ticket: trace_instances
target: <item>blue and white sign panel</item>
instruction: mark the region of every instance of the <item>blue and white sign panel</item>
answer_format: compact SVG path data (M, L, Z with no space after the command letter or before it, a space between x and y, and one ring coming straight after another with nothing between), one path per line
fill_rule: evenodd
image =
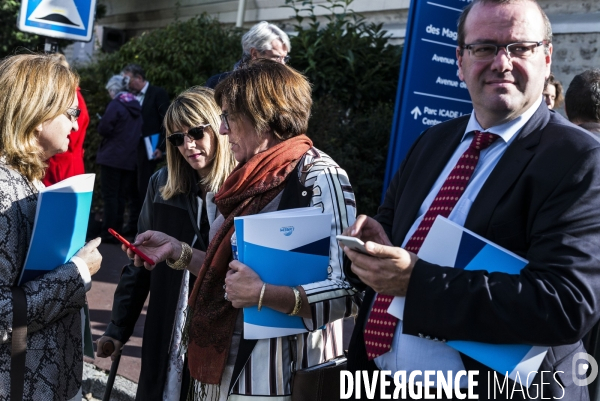
M456 56L457 22L462 10L470 1L466 0L411 0L402 64L399 81L395 112L390 142L384 186L384 194L390 182L415 139L429 127L452 118L471 113L472 105L466 86L459 78Z
M96 0L22 0L18 23L18 29L22 31L55 38L68 39L87 42L91 40L93 32L93 23L96 4Z

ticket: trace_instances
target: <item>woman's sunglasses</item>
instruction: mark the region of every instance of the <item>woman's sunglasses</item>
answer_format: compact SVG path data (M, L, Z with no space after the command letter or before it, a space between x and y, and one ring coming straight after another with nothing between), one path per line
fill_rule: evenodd
M191 140L199 140L203 138L205 129L210 126L210 124L206 124L197 127L191 128L186 133L180 132L176 132L167 137L169 141L173 146L178 147L184 144L186 135Z

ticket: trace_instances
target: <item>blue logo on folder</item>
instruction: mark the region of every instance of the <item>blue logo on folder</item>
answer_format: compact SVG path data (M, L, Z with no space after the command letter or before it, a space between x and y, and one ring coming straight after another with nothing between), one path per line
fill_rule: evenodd
M290 236L293 232L294 231L294 227L292 226L288 226L286 227L282 227L280 228L280 232L282 233L286 236Z

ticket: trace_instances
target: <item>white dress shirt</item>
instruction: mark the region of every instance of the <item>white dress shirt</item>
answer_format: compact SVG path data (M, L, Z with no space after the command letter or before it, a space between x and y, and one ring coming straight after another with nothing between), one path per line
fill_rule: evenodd
M146 92L149 86L149 82L147 81L145 85L142 89L138 94L134 95L140 104L141 105L142 105L145 97Z

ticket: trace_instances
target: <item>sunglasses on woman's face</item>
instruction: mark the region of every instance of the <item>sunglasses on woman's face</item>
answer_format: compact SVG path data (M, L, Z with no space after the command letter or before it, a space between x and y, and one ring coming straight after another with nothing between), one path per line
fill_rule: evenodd
M184 144L186 135L191 141L199 140L204 137L205 129L210 126L210 124L206 124L197 127L191 128L185 133L183 132L176 132L167 137L169 141L173 146L178 147Z
M66 115L73 121L77 121L77 120L81 113L81 109L75 108L68 108L65 112Z

